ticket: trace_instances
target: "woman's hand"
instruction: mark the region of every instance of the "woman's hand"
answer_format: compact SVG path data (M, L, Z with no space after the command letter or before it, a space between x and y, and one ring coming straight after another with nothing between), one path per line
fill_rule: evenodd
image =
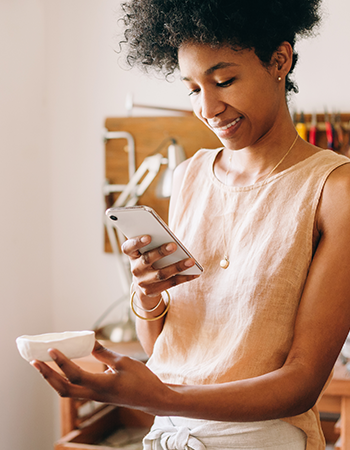
M149 304L156 304L154 297L160 296L161 292L166 290L176 285L195 279L199 275L180 275L181 272L195 265L193 258L189 258L168 266L161 269L154 269L153 264L162 258L176 251L177 247L175 243L171 243L165 244L157 248L141 254L140 249L151 243L151 237L146 235L131 239L123 243L122 248L123 253L129 257L133 276L133 283L139 299L142 303L145 302Z
M150 413L161 404L163 404L172 391L155 376L143 363L128 357L113 352L103 347L96 341L92 354L100 361L109 366L105 373L93 373L87 372L65 357L62 353L53 349L48 352L65 376L63 376L43 362L35 361L31 363L57 392L62 397L86 399L140 409Z
M162 258L176 251L177 247L175 243L168 243L147 252L141 254L140 250L151 242L151 238L148 234L125 241L122 246L122 252L129 257L133 279L133 289L136 293L134 304L139 314L147 320L136 319L136 327L138 336L145 351L148 355L152 354L155 342L163 328L165 317L163 314L166 308L166 303L162 300L161 293L176 285L195 279L199 275L184 275L180 273L194 265L195 261L191 258L183 260L160 269L154 269L153 264Z

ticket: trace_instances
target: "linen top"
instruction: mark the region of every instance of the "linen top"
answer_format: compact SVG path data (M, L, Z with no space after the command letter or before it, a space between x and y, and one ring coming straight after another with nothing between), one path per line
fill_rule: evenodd
M161 333L156 342L148 366L164 382L178 384L206 384L221 383L255 377L282 367L292 345L294 325L299 303L314 251L313 236L316 211L326 179L334 169L350 161L345 157L328 150L321 151L287 169L251 186L239 187L223 185L214 175L213 165L219 150L199 150L192 158L186 170L170 226L204 268L204 273L196 280L171 288L172 302ZM304 414L285 420L302 429L308 436L307 450L324 449L324 442L317 412L314 408ZM219 265L227 249L231 264L225 271Z

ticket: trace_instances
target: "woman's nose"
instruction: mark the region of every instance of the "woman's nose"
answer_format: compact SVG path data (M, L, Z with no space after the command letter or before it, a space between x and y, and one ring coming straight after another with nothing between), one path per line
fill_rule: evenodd
M225 104L222 100L212 93L202 91L201 94L201 116L206 119L211 119L221 113L225 110Z

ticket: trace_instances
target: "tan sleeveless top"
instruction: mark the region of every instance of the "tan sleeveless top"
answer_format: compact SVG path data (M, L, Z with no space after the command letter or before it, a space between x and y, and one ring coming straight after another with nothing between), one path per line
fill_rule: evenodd
M245 187L224 186L214 175L213 164L219 150L198 150L188 165L170 226L204 268L204 273L197 279L171 289L172 304L148 365L164 382L180 384L202 384L221 383L255 377L280 368L284 363L292 344L294 323L304 285L313 255L313 232L316 211L325 181L334 169L350 161L328 150L322 151L260 183ZM325 448L317 412L315 408L302 415L286 420L304 430L308 436L307 450ZM230 266L224 271L219 264L225 253L225 241L229 250Z

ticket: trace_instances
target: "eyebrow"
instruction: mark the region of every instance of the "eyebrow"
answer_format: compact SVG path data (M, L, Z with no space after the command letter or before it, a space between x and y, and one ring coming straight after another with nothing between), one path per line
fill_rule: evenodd
M236 68L238 65L238 64L231 62L219 62L219 63L207 69L203 74L207 76L210 75L216 71L222 69L229 67L235 66ZM186 77L181 77L181 80L184 81L191 81L191 79L190 78L185 76Z

